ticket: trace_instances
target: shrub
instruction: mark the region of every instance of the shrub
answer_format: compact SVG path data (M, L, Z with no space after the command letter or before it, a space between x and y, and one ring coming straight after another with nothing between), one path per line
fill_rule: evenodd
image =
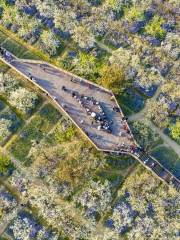
M142 10L137 8L137 7L134 6L130 8L125 8L124 10L125 18L130 22L132 22L136 20L142 20L144 17L143 11Z
M1 151L0 152L0 173L5 174L6 174L9 168L13 166L13 165L9 156L8 156L4 153Z
M36 102L37 104L38 96L36 94L24 88L20 87L18 89L12 92L10 96L9 101L11 105L16 107L18 109L24 113L22 114L27 114L31 113L31 112L35 107Z
M10 128L12 124L11 120L6 119L2 118L0 120L0 134L1 132L0 138L0 142L2 142L5 138L9 136L10 132Z
M115 94L119 94L124 88L124 86L126 83L125 77L123 69L116 64L111 64L113 65L106 65L102 68L101 73L101 77L99 81L104 87L109 89L113 91Z
M55 133L55 137L58 142L60 143L69 141L73 138L75 134L75 130L73 126L71 126L67 128L66 131L61 131L63 130L57 129L57 131ZM61 126L58 126L59 129Z
M176 140L180 139L180 121L177 121L175 125L174 123L174 125L170 127L171 133L172 138Z
M41 35L40 38L40 45L41 49L47 53L51 56L53 56L57 54L57 51L60 46L60 42L56 35L54 34L50 31L48 31L44 30Z
M145 29L146 33L160 40L163 40L166 34L166 31L160 26L164 23L164 19L163 18L158 16L154 16L150 23L147 25L146 25Z
M6 74L0 73L0 93L5 94L5 93L9 94L10 92L15 90L17 87L19 83L8 74Z

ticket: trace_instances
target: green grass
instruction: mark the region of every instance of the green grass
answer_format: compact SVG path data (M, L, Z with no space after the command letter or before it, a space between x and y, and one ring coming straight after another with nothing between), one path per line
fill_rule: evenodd
M4 236L0 236L0 240L11 240L11 238L9 237Z
M174 174L175 176L180 177L180 159L176 153L173 149L162 145L163 146L159 146L153 149L151 153L161 164Z
M134 110L133 112L129 107L125 105L121 102L119 102L121 108L123 112L126 116L130 116L130 115L134 114Z
M27 51L27 49L21 45L9 39L7 39L2 45L3 47L15 55L15 56L20 57L24 54L23 53Z
M0 113L5 107L5 106L4 102L0 100Z
M52 63L56 65L58 65L56 60L51 58L46 54L45 54L37 48L34 46L30 45L21 39L14 33L9 30L5 29L1 24L0 27L0 34L4 35L5 36L11 38L11 40L12 44L16 46L16 50L17 48L17 46L22 48L24 50L19 50L21 51L21 55L25 54L25 53L27 50L30 51L33 56L33 59L37 57L39 59ZM10 51L11 47L11 45L10 47L9 45L10 49L6 49Z
M115 195L116 193L116 192L119 188L127 175L131 167L134 165L135 161L132 157L128 156L120 156L112 155L106 157L106 165L102 168L98 169L95 173L94 179L97 180L99 180L103 182L106 180L110 181L112 185L112 190Z
M124 175L126 170L127 172L128 167L129 167L136 161L130 156L119 156L113 155L115 156L111 155L113 156L108 156L107 158L107 162L108 166L116 170L122 171L122 172Z
M46 136L46 135L58 121L60 117L60 113L53 106L49 104L47 104L34 116L28 125L24 127L21 133L14 142L11 143L10 148L12 155L21 161L24 162L28 159L27 157L30 150L32 146L34 141L38 144L41 139Z
M4 42L7 37L8 36L4 35L1 31L0 34L0 43L1 45L3 41Z
M40 60L42 59L38 56L29 51L26 52L21 55L21 58L26 59L39 60Z
M8 71L9 67L9 66L5 64L5 63L0 60L0 72L3 72L4 73Z

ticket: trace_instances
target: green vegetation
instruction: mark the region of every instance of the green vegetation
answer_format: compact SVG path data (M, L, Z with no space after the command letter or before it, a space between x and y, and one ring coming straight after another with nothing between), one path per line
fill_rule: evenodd
M11 169L12 169L13 165L9 156L5 153L0 150L0 174L7 174L8 170Z
M153 149L152 151L152 155L164 166L176 176L179 177L180 175L179 167L180 165L180 159L176 153L175 154L174 150L168 147L161 145L163 146L158 146Z
M47 104L34 116L30 122L22 131L19 137L18 137L14 140L16 141L11 143L10 150L13 155L14 156L21 161L26 161L28 157L29 152L32 146L38 144L43 137L51 130L54 125L58 120L60 116L57 110L54 108L49 104Z
M67 129L63 131L62 127L62 123L57 126L57 131L55 133L55 138L58 143L61 143L70 141L75 135L75 131L74 126L71 126L67 127Z
M101 71L101 77L99 81L100 84L106 88L111 90L116 94L120 94L124 89L126 85L127 87L127 81L126 83L125 76L123 71L124 70L118 67L120 66L113 64L115 65L105 66L103 67Z
M8 66L3 62L0 60L0 74L2 72L3 73L7 72L7 71L9 68L9 66Z
M23 46L19 44L14 41L11 40L11 39L7 39L1 44L2 46L3 47L9 51L13 54L18 57L21 57L24 52L28 50L27 49L23 47ZM2 33L1 34L2 36ZM5 38L5 35L4 36Z
M150 127L148 123L149 122L141 121L137 121L132 123L132 131L138 143L146 149L147 151L151 149L156 146L158 145L156 144L161 144L162 142L162 141L159 136L159 135L154 132Z
M68 120L61 116L51 104L41 105L44 101L29 84L16 74L0 61L0 83L0 140L3 144L0 154L0 173L6 176L0 178L1 184L13 189L23 203L28 201L27 211L32 210L31 215L40 217L49 227L57 230L60 235L75 239L106 239L149 240L174 239L178 237L178 225L179 193L174 189L165 185L134 161L131 157L123 156L112 156L97 152ZM168 130L170 137L179 143L179 104L180 100L179 75L179 44L178 25L179 17L177 0L170 1L122 1L118 0L88 1L84 0L78 1L71 0L65 1L47 0L25 1L17 0L12 2L1 0L0 13L0 44L8 50L21 58L45 60L64 68L114 91L125 115L132 115L146 106L145 116L140 114L139 121L132 122L131 127L137 141L143 147L176 176L180 177L179 168L180 159L174 150L165 145L158 135L151 128L148 121L152 121L159 128ZM29 239L29 233L32 229L30 223L16 217L9 224L13 229L14 238ZM0 187L0 215L12 216L14 209L1 192ZM9 176L8 171L13 167L9 155L13 157L18 170L14 170ZM34 238L44 240L45 226ZM52 235L53 237L48 236L48 240L68 239ZM155 94L156 86L159 86L157 96L150 98ZM38 19L37 12L41 15Z
M145 30L147 33L148 34L157 38L161 40L164 39L164 38L166 34L165 30L160 26L165 22L163 18L158 16L154 16L154 17L148 25L146 25Z
M171 131L171 135L173 139L178 140L180 139L180 121L177 121L176 124L172 125L170 128Z
M132 22L136 20L143 20L144 16L143 10L140 8L133 6L129 8L125 8L124 11L125 18L129 21Z

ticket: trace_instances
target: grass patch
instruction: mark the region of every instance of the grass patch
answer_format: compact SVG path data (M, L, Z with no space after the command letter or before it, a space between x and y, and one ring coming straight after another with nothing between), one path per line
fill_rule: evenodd
M21 58L26 59L39 60L41 60L41 58L33 53L29 51L28 51L24 53L23 53L21 57Z
M10 146L10 150L13 156L20 160L20 161L24 162L28 159L28 155L30 150L33 145L34 144L38 144L43 137L48 133L57 122L58 121L60 117L60 113L53 106L49 104L47 104L36 114L27 126L25 126L21 133Z
M104 167L97 170L94 178L95 180L99 180L103 182L106 180L108 180L112 185L112 190L115 195L117 191L124 180L128 173L130 168L135 162L135 161L132 157L128 156L122 156L110 155L106 157L106 164Z
M133 111L128 107L125 105L120 101L118 101L121 108L123 112L126 116L130 116L130 115L134 114L134 111Z
M11 40L12 39L7 39L2 45L3 47L15 55L15 56L20 57L21 57L23 53L27 51L27 49L19 44Z
M5 29L1 24L0 27L0 33L5 35L7 37L11 38L11 41L15 44L17 44L26 50L22 52L21 53L21 54L25 54L25 51L27 51L27 50L31 52L34 56L37 56L37 58L41 59L48 62L52 63L58 66L58 62L55 60L51 58L46 54L43 53L38 49L34 46L32 46L27 43L21 39L14 33L9 30Z
M4 63L4 62L0 60L0 72L4 73L8 71L10 67Z
M115 156L111 155L113 156L108 156L107 158L107 162L108 166L109 166L114 169L118 170L123 171L124 174L126 169L127 171L127 168L131 166L135 161L131 156L119 156L113 155Z
M6 131L6 135L4 132L4 135L0 136L0 144L3 145L4 145L7 140L13 135L11 134L14 134L21 125L22 123L21 119L19 119L15 113L9 108L6 108L5 111L1 112L0 115L0 119L5 119L6 121L10 121L10 125L7 132Z
M0 240L11 240L11 238L10 237L2 236L1 235Z
M0 100L0 111L2 111L5 107L5 106L4 102Z
M144 108L144 104L145 102L143 97L133 90L131 89L127 89L123 94L118 97L119 103L129 107L128 108L131 110L131 111L136 113L143 109Z
M151 153L153 157L154 157L165 167L170 171L176 176L179 178L180 178L180 159L176 153L175 153L173 149L165 146L159 146L154 149L153 149Z
M0 44L2 44L5 40L6 38L7 40L7 36L5 35L1 32L0 33Z

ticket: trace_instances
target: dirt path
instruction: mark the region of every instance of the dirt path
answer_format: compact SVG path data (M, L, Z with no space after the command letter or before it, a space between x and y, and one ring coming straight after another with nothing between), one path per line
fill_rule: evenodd
M128 121L131 122L135 121L140 120L144 117L145 114L147 109L147 105L145 104L144 108L140 111L138 113L132 114L133 115L129 116ZM161 88L161 85L159 85L157 90L153 97L152 96L151 100L155 100L158 96L160 92Z
M99 41L96 41L97 45L101 48L108 52L108 53L112 54L113 50L109 47L103 43Z
M165 134L164 134L162 130L157 127L151 122L150 123L150 127L156 132L157 132L164 141L165 143L166 144L174 150L178 155L180 158L180 148L179 144L178 144Z

